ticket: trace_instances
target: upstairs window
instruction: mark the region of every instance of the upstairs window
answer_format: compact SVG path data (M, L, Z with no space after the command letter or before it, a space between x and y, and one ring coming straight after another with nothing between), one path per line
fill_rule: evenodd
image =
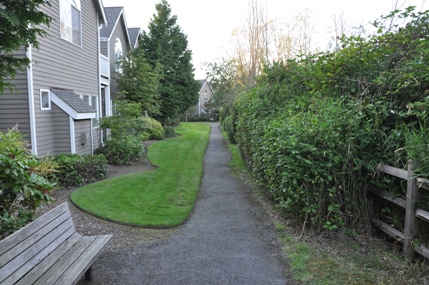
M64 39L77 45L81 46L82 39L81 22L81 9L80 0L59 0L60 4L60 36Z

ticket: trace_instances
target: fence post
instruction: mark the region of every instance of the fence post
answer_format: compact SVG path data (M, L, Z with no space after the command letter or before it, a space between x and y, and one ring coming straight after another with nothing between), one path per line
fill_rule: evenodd
M410 159L408 162L407 192L406 197L406 211L405 218L404 237L404 241L403 254L408 260L412 261L414 258L414 251L412 247L412 242L413 238L417 233L417 227L415 211L416 204L418 197L418 191L416 182L416 178L413 171L414 169L414 162Z

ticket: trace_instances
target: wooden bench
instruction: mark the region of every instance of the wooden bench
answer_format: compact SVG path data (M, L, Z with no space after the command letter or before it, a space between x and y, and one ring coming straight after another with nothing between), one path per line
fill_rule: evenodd
M52 284L76 284L85 273L85 279L91 279L91 266L112 236L113 235L83 236L76 232L72 219L68 204L64 203L57 207L11 235L0 241L0 284L4 285L13 284L41 284L45 285Z

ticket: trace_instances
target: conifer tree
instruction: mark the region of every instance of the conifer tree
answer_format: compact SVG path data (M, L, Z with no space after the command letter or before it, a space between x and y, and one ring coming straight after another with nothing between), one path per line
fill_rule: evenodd
M198 92L200 88L199 83L194 78L194 69L191 62L192 58L192 53L188 48L188 43L186 35L182 32L181 28L176 24L177 20L177 16L171 14L171 10L170 6L166 0L161 0L160 4L156 4L156 13L149 24L148 32L143 31L140 41L140 48L142 48L149 64L154 68L159 66L161 71L160 90L160 114L157 118L166 125L168 119L176 119L179 115L184 113L188 108L194 105L198 102Z

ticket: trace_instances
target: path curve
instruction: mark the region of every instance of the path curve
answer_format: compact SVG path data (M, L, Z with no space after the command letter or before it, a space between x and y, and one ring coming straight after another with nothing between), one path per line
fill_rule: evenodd
M276 232L267 214L263 209L251 186L247 184L241 179L232 175L227 163L231 159L217 122L211 125L210 141L204 157L204 173L198 198L192 215L188 222L182 226L176 234L166 240L143 244L130 248L104 252L93 265L93 284L149 284L153 285L192 284L259 284L288 284L286 275L287 263L281 256L276 241Z

